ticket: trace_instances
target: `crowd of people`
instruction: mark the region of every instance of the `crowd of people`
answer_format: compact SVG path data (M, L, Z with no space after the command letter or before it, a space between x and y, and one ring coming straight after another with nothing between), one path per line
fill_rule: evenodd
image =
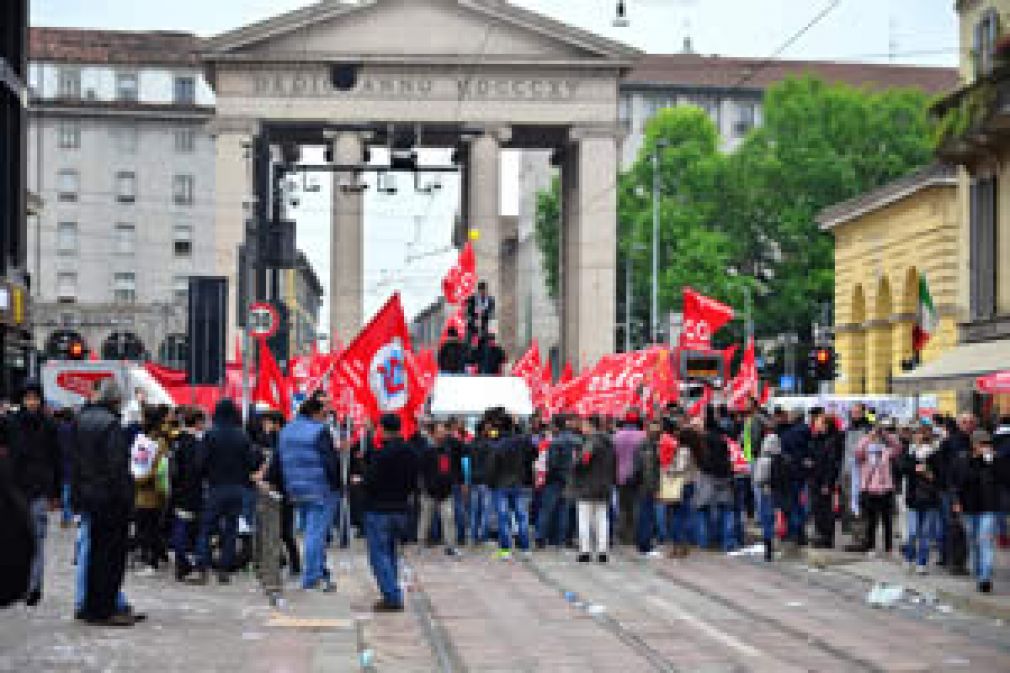
M461 419L423 419L417 433L404 438L397 415L386 415L355 438L339 431L325 393L310 395L289 423L277 412L257 413L245 427L237 404L222 400L208 421L202 409L126 404L115 380L104 380L81 410L48 413L39 386L27 385L16 409L0 425L0 516L6 522L0 544L12 551L0 560L0 605L22 600L30 606L42 601L48 513L61 510L63 525L76 525L75 617L91 624L129 626L143 620L123 591L126 571L152 576L166 563L179 583L228 583L235 572L275 554L305 591L332 592L336 587L326 559L329 547L363 537L380 595L375 611L403 610L398 550L404 542L458 556L489 544L502 560L550 547L573 548L579 563L608 563L614 545L626 546L647 557L684 557L696 550L732 551L759 542L767 562L802 545L831 549L840 543L839 530L850 536L849 551L892 554L895 541L910 572L929 573L931 559L951 573L974 575L979 591L990 592L996 541L1005 543L1010 496L1010 418L988 432L969 413L954 419L939 416L898 425L857 404L845 419L817 407L808 411L763 410L754 400L742 414L711 404L695 415L676 405L650 410L630 408L619 418L565 414L519 422L503 409L491 409L471 428ZM253 547L258 495L271 493L281 502L278 544Z

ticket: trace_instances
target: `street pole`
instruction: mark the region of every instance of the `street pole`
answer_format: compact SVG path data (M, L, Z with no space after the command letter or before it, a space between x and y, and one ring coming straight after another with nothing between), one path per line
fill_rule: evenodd
M624 352L631 352L631 320L632 312L631 307L632 299L631 278L632 280L631 269L631 255L627 254L625 262L625 290L625 327Z
M752 300L751 287L744 285L745 301L745 332L746 340L753 338L754 334L753 309Z
M653 151L652 161L653 175L653 192L652 261L651 314L651 340L653 344L658 343L659 320L658 299L658 289L659 221L660 217L659 194L660 190L659 155L660 144L657 144Z

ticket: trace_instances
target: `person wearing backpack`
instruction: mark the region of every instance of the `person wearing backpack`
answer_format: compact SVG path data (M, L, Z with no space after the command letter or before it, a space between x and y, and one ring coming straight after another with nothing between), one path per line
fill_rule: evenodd
M134 439L131 448L131 470L135 486L135 508L136 546L143 566L137 575L152 576L157 569L162 556L162 518L168 493L164 489L164 480L159 478L159 473L167 467L168 449L162 427L167 415L167 407L144 407L142 430Z
M774 557L775 518L777 510L789 493L789 479L788 470L782 455L780 438L774 433L765 436L762 442L759 456L755 462L753 478L758 499L756 507L764 544L764 560L770 563Z
M573 457L580 440L572 431L567 416L559 415L554 421L556 433L550 440L546 454L546 467L536 528L537 534L537 547L541 549L550 544L558 546L564 545L568 538L569 500L565 494L571 474Z

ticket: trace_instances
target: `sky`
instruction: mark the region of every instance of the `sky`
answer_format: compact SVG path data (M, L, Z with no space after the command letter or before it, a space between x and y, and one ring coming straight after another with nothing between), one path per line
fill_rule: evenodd
M629 27L613 27L616 0L512 0L513 3L654 53L680 51L687 35L697 53L733 56L769 57L779 52L790 39L825 8L834 8L779 55L783 58L844 60L954 66L957 62L957 21L953 0L627 0ZM447 249L458 198L458 180L444 177L442 188L429 195L416 194L403 175L396 197L366 192L365 311L369 316L395 288L401 290L409 317L438 297L440 277L455 255ZM142 0L31 0L32 25L145 30L182 30L208 36L309 4L306 0L174 0L165 3ZM298 219L299 247L305 250L326 287L329 274L329 184L321 179L319 192L299 195L299 206L290 213ZM502 214L515 214L518 207L518 162L515 156L505 152L502 170ZM444 157L426 154L421 160L439 164Z

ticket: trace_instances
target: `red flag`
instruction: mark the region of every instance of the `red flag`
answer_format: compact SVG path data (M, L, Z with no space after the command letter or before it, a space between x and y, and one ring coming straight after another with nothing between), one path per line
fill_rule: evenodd
M455 304L464 302L475 292L477 283L476 272L476 259L472 244L468 241L461 250L457 262L447 273L442 282L443 293L448 303Z
M252 399L254 403L263 403L268 405L273 409L281 412L285 418L289 417L291 410L291 404L287 380L286 380L265 339L259 337L258 342L260 364Z
M424 391L418 378L416 368L407 366L408 353L412 350L399 293L394 294L358 335L343 353L337 366L339 374L354 393L355 400L364 406L370 418L376 422L383 413L395 413L400 414L404 436L412 435L415 426L414 412L423 402Z
M535 386L534 381L541 373L542 368L538 342L534 339L526 353L516 361L512 368L511 372L512 376L523 378L530 388L532 393Z
M570 362L566 362L561 374L559 378L559 384L566 384L572 381L574 377L573 368Z
M687 410L687 414L692 417L696 417L704 414L706 408L711 402L713 394L711 387L705 386L702 397L698 400Z
M763 388L759 403L762 406L766 406L770 400L771 394L771 388L766 382Z
M729 401L731 409L739 411L745 409L748 401L751 397L758 398L760 394L758 377L756 368L755 349L753 337L748 340L740 367L736 376L730 383L729 387L730 397Z
M687 286L683 290L683 330L680 337L680 347L696 350L705 350L711 347L711 337L728 322L733 318L734 313L732 308L697 292Z

